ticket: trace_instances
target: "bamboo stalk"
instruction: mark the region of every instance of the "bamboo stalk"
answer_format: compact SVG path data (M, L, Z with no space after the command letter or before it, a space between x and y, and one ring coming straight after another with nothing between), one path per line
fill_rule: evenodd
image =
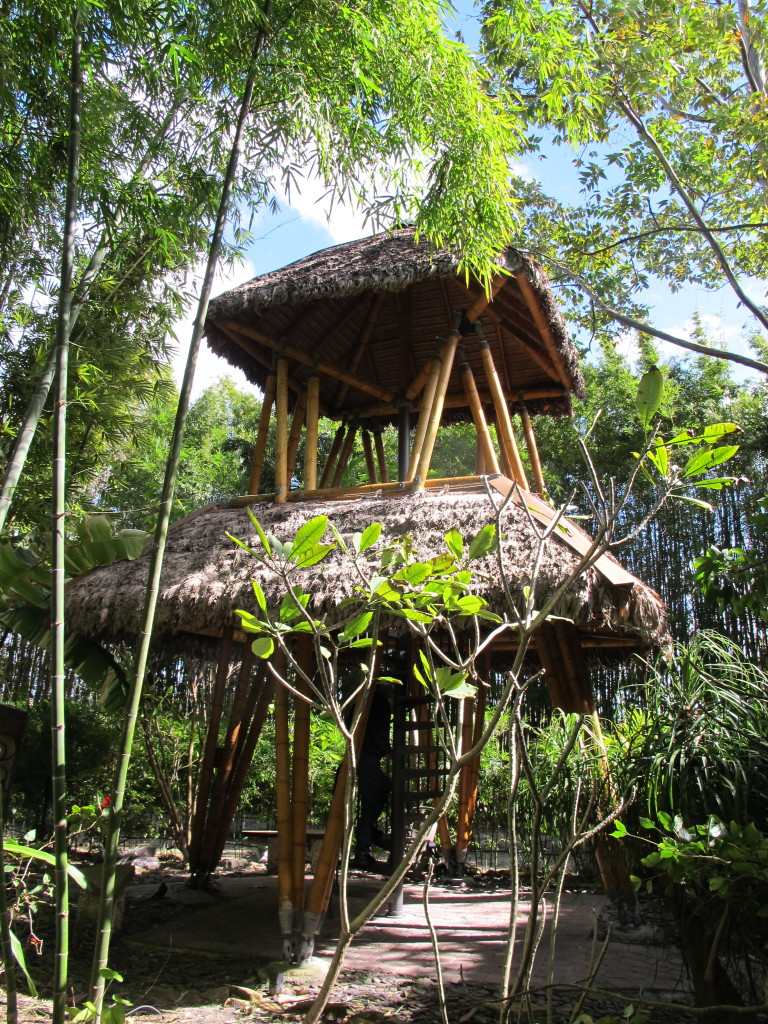
M291 768L289 718L289 692L286 686L277 681L274 705L275 727L276 778L276 811L278 863L278 912L283 943L283 960L289 964L293 956L293 915L292 828L293 820L291 808ZM285 673L286 663L285 655L278 651L274 656L276 672L281 675Z
M376 325L387 292L381 291L376 294L368 313L356 347L349 359L345 359L344 363L349 374L356 374L362 357L365 352ZM333 403L333 409L337 411L341 409L345 400L350 387L349 380L344 380L339 385Z
M357 421L354 421L349 424L332 480L331 484L332 488L338 487L345 471L352 451L358 427Z
M315 374L311 374L308 379L307 392L304 467L304 487L311 490L317 487L317 457L318 435L319 405L319 377Z
M288 367L287 360L284 356L280 356L277 361L276 406L276 436L275 459L275 503L285 502L289 489L288 464L288 389L287 385Z
M522 426L531 467L537 491L541 494L545 494L546 490L536 441L531 418L524 401L521 396L520 401L520 413Z
M443 405L460 336L458 329L454 329L449 335L442 353L442 359L423 445L419 457L413 477L414 489L421 489L428 475L432 455L442 417Z
M264 462L272 409L276 392L276 377L275 373L270 373L265 384L256 443L253 456L249 480L249 493L254 494L258 493Z
M368 480L371 483L378 483L376 463L375 462L371 436L368 430L361 430L361 437L366 465Z
M317 490L321 491L325 489L335 470L336 461L345 436L346 424L342 422L336 430L330 451L325 463Z
M287 462L289 483L295 474L296 466L296 457L301 434L301 430L304 424L307 401L307 392L303 388L297 397L292 418L287 447Z
M472 414L477 434L478 452L480 457L478 461L482 467L480 473L490 472L495 473L500 473L499 464L490 434L484 411L477 390L472 370L468 362L464 361L462 365L462 378L464 389Z
M293 850L292 863L293 887L294 930L298 930L303 909L305 890L306 843L309 785L310 711L310 705L305 701L295 697L292 786L292 834ZM299 640L298 661L301 668L307 675L311 675L313 666L313 651L311 639L303 637ZM306 681L298 674L294 685L298 692L309 697L310 689Z
M416 376L408 387L405 392L405 398L409 401L413 401L416 397L423 390L430 375L432 368L433 361L435 357L429 357L422 366Z
M424 386L424 391L421 404L421 410L414 435L406 479L408 481L412 481L420 458L426 436L442 363L442 355L436 355L431 361L429 373Z
M192 879L196 877L200 867L200 858L207 814L209 794L212 780L225 692L228 677L233 628L229 626L225 628L220 647L210 713L206 736L202 761L198 777L194 811L190 828L189 866Z
M496 414L496 422L498 438L508 464L515 480L524 488L529 489L523 466L517 446L506 400L502 390L490 348L486 340L481 337L480 346L481 356L492 397Z
M389 476L386 455L384 448L382 432L380 425L376 424L374 428L374 439L378 468L378 481L385 483L389 483Z

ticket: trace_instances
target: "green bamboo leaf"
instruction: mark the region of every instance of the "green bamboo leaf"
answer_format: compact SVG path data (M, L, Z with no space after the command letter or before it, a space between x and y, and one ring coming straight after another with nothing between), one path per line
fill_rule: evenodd
M55 856L47 851L23 845L10 838L3 838L3 850L10 855L37 859L52 866L56 864ZM77 885L84 889L88 888L87 880L82 872L70 863L67 868L67 874L75 881Z
M653 366L643 374L639 383L636 396L636 407L641 424L646 431L650 424L659 408L663 399L664 383L663 376L658 367Z
M290 560L296 562L301 558L302 554L316 548L326 531L328 523L328 516L320 515L308 521L296 533L290 553Z
M38 992L34 981L29 972L27 967L23 949L19 939L11 929L9 933L11 948L14 958L21 969L26 979L29 991L32 997L37 998Z
M691 457L686 464L683 473L683 478L687 479L705 472L714 467L723 463L732 457L739 449L739 445L729 445L706 450Z

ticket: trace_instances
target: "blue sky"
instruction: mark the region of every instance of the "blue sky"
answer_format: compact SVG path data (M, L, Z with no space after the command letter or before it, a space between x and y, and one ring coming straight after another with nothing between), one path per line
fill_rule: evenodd
M253 239L248 248L246 262L232 270L219 274L214 291L219 292L251 278L278 268L325 247L354 239L370 232L359 211L338 205L331 211L329 201L318 181L307 180L299 193L292 193L290 199L282 197L278 213L264 212L255 217L252 225ZM750 318L738 306L729 288L710 293L703 288L691 286L673 294L663 282L657 281L651 287L646 299L652 307L651 323L677 336L689 336L693 314L698 313L713 338L729 348L748 351L744 340L744 326ZM521 167L522 171L541 181L546 190L562 201L576 202L580 184L566 149L552 146L543 159L533 159ZM194 396L220 377L228 375L240 385L250 387L240 373L215 356L203 344L195 382ZM463 0L457 7L455 22L448 28L460 30L466 44L473 45L477 38L476 24L471 14L473 3ZM190 332L190 318L178 325L179 355L176 361L179 379ZM660 342L661 355L682 355L681 349ZM752 296L760 301L766 297L761 282L753 282L759 293Z

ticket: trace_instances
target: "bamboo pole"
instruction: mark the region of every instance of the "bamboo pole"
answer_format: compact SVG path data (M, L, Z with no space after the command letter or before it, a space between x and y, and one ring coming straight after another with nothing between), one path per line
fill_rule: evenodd
M288 464L288 389L287 385L288 367L287 359L281 355L277 361L276 404L276 436L275 459L275 503L285 502L289 489Z
M292 780L292 841L293 845L292 860L294 932L298 932L304 903L305 887L306 843L309 784L310 705L306 701L295 698ZM313 673L313 649L311 639L304 637L299 640L298 655L299 666L309 676ZM310 688L306 681L298 674L294 685L298 692L309 698Z
M344 363L349 374L356 374L363 355L367 347L374 330L387 292L381 291L375 295L367 316L357 344L349 359L344 359ZM350 387L349 381L342 381L338 386L332 406L334 410L341 410Z
M374 427L374 441L378 466L378 481L385 483L389 483L389 475L385 450L384 447L381 425L377 423Z
M200 868L200 858L208 808L209 795L211 786L227 680L229 675L230 659L233 627L227 626L224 631L221 642L202 762L199 771L194 808L190 829L189 862L191 877L194 883Z
M479 346L487 380L490 388L496 414L496 422L498 438L508 464L515 480L527 490L528 485L524 470L515 439L508 407L500 383L490 348L485 338L481 337Z
M303 388L296 398L287 445L287 462L289 483L295 474L296 466L296 457L302 430L304 424L307 401L307 391Z
M358 427L357 421L354 421L349 424L332 480L331 485L333 489L339 486L350 457L353 447Z
M249 493L254 494L258 493L263 468L270 423L272 408L274 403L276 391L276 377L275 373L270 373L265 384L257 436L252 462L249 480Z
M531 418L524 401L521 395L520 400L520 415L529 458L537 491L541 494L545 494L546 490L536 441Z
M455 328L447 338L442 354L442 359L423 444L413 477L414 489L422 489L428 475L431 459L441 422L444 401L460 336L459 329Z
M480 457L477 461L482 463L481 473L491 472L496 474L500 472L499 464L490 434L484 411L478 394L472 370L468 362L465 359L462 363L462 380L466 397L471 410L477 434L478 452Z
M370 432L367 430L361 430L361 436L366 466L368 481L373 484L378 482L377 470L376 465Z
M568 375L562 363L562 358L558 349L549 323L542 310L537 296L525 272L521 271L514 275L523 297L555 368L558 377L566 388L572 388L573 384Z
M325 490L335 470L336 461L345 437L346 425L343 421L337 429L335 433L331 448L325 463L318 487L319 491Z
M315 489L317 485L317 455L319 408L319 377L313 373L308 377L307 391L304 467L303 482L306 489Z
M276 780L276 811L278 862L278 912L283 945L283 960L289 964L293 958L293 914L292 829L293 819L291 807L291 768L289 718L289 692L286 686L277 681L274 704L275 726ZM275 670L282 676L286 669L285 655L279 651L274 655Z
M429 373L424 386L424 391L421 404L421 409L414 436L406 478L407 481L412 481L421 455L429 423L430 415L436 390L442 362L442 355L436 355L431 361Z

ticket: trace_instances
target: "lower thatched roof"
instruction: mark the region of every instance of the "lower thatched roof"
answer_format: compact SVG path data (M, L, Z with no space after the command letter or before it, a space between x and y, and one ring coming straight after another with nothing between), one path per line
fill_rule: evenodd
M182 634L220 632L225 626L239 624L235 609L257 610L251 581L258 579L271 609L277 609L284 595L279 578L229 539L227 533L260 550L260 544L246 508L212 506L176 523L170 531L163 570L155 631L167 644L185 644ZM445 532L456 527L467 541L493 519L493 509L486 494L426 492L367 496L344 500L301 502L281 505L266 503L250 506L264 529L285 542L313 516L327 515L345 539L377 520L383 524L380 546L408 536L422 561L446 553ZM615 587L593 566L571 585L554 610L557 615L572 619L580 628L622 638L635 637L643 644L654 645L665 637L664 608L659 596L639 581ZM133 638L138 633L150 558L146 550L141 557L91 571L70 582L67 589L68 628L111 642ZM314 612L331 623L349 615L349 608L337 611L341 599L354 596L358 580L348 561L335 549L318 566L296 571L296 579L311 595ZM514 599L521 599L523 586L528 585L538 539L524 510L511 504L503 511L501 552ZM547 543L536 583L537 604L564 580L576 564L578 556L555 535ZM496 612L505 610L505 598L495 558L488 556L473 563L479 574L474 590L481 593Z

